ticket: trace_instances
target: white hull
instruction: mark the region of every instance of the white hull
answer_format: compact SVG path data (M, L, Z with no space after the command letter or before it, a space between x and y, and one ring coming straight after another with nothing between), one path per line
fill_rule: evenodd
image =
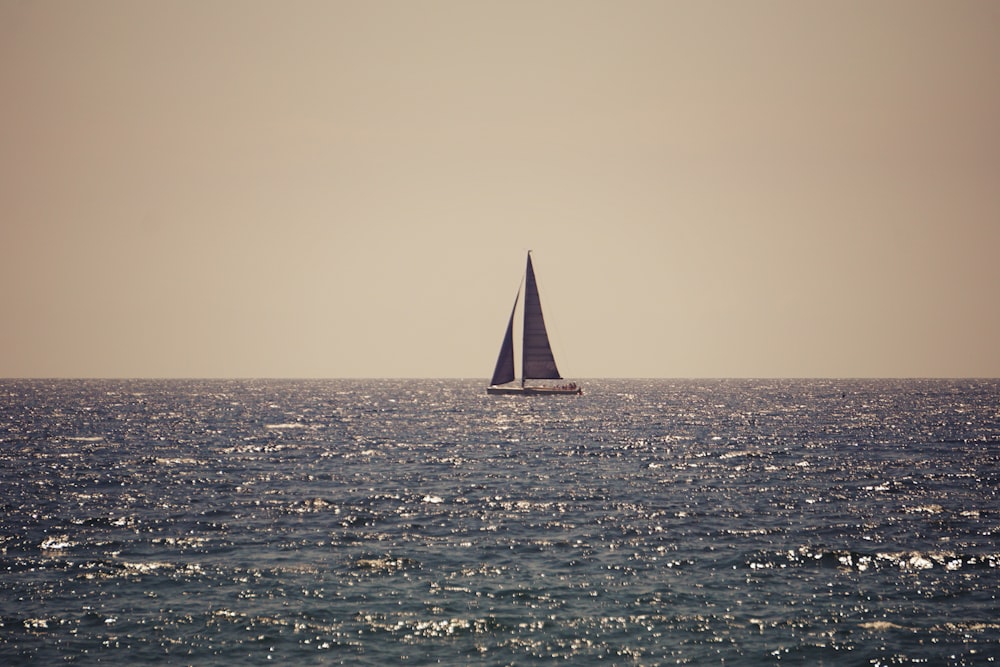
M555 386L553 387L531 387L509 386L488 386L487 393L493 395L529 395L533 396L546 395L582 395L582 389L578 387Z

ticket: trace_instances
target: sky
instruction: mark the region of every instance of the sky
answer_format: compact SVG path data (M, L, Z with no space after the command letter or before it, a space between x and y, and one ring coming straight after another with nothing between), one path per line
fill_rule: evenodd
M0 377L489 377L530 248L556 358L566 377L1000 377L1000 3L981 0L534 1L124 0L0 0Z

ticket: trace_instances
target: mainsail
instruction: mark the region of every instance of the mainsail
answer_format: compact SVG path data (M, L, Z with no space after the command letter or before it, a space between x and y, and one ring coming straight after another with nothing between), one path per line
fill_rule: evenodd
M530 253L527 259L525 290L525 303L522 362L522 377L526 379L560 379L561 377L557 368L547 335Z

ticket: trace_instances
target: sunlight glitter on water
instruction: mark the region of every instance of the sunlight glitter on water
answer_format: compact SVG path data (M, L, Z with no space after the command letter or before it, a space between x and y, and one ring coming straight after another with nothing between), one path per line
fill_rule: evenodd
M212 665L253 658L309 663L382 664L401 661L499 664L558 661L576 664L773 664L778 660L804 663L979 664L994 655L1000 632L993 618L998 577L998 385L992 382L782 381L592 381L588 395L556 403L487 398L477 383L458 381L345 381L7 382L0 429L4 512L0 541L1 658L10 661L128 662L163 658Z

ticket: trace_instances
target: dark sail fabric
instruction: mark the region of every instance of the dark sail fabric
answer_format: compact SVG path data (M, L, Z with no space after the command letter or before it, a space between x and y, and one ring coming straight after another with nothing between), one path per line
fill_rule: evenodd
M513 333L514 315L517 305L518 298L516 294L514 304L492 378L490 382L491 385L497 385L512 382L515 378L515 371L513 341Z
M530 254L527 260L525 291L523 346L522 358L523 379L560 379L561 377L555 363L546 330Z

